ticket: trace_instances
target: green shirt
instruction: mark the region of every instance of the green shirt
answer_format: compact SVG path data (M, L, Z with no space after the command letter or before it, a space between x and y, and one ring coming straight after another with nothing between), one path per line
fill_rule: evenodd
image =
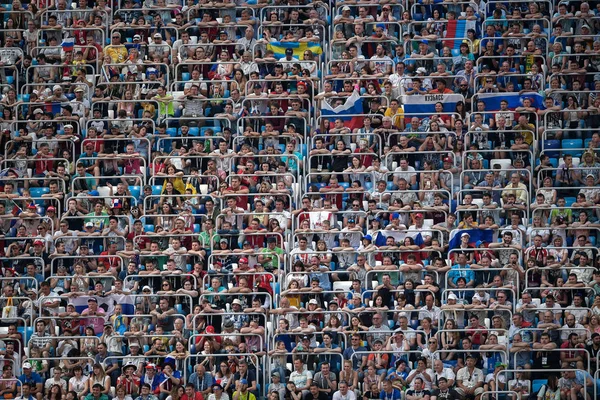
M278 269L280 260L278 256L284 254L282 248L276 247L272 250L268 248L262 248L259 253L264 255L267 256L271 256L272 258L271 260L263 264L264 268L268 270Z

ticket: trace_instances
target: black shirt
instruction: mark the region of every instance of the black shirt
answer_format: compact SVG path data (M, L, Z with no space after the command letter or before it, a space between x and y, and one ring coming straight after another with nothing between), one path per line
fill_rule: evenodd
M431 396L436 396L437 399L442 400L456 400L461 399L459 395L455 390L450 388L442 392L440 389L436 389L432 391Z

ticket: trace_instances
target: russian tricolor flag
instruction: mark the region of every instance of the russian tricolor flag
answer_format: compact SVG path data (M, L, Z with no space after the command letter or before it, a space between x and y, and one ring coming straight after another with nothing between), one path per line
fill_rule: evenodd
M463 39L467 37L466 32L466 20L449 20L447 23L446 38L458 38L456 39L452 39L444 40L444 46L448 46L452 49L459 49Z
M332 120L340 117L344 122L345 126L351 129L359 128L363 126L364 113L361 95L356 89L351 96L346 99L345 103L334 108L324 99L321 103L321 115Z
M65 38L61 44L63 51L66 52L73 51L74 49L74 38L70 37L71 38Z
M484 93L476 95L477 100L480 100L484 102L486 111L496 111L500 109L500 102L505 99L508 103L508 108L512 110L523 105L523 101L526 97L531 100L532 106L539 109L543 107L543 102L544 98L541 94L533 92L529 93L520 94L516 92L512 93L502 92L504 93Z

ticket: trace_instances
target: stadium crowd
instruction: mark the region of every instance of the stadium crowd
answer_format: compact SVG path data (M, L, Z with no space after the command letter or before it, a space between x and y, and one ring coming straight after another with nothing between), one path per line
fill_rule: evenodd
M597 244L600 221L600 1L473 1L143 0L0 0L0 148L0 287L0 398L24 400L402 400L502 399L589 400L599 398L600 274Z

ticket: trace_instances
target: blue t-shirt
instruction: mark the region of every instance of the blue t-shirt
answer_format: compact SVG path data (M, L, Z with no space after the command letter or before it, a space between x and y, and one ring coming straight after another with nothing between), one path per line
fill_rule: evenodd
M42 378L38 373L32 371L29 377L28 377L24 374L23 374L17 379L19 380L21 384L28 383L35 387L38 383L43 383Z
M379 398L382 400L401 400L402 396L401 397L401 393L398 389L394 388L393 388L391 393L387 393L385 390L381 390Z

